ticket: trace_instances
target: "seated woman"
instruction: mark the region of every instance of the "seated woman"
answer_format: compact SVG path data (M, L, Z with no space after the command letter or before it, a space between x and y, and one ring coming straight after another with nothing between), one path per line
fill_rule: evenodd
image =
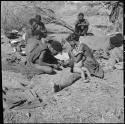
M36 30L36 20L33 18L29 20L29 27L30 28L26 29L25 33L26 31L25 40L27 44L27 40L31 37L32 37L34 30Z
M89 24L88 20L84 18L84 13L79 13L78 16L78 18L75 24L75 29L74 33L70 34L66 39L67 41L71 41L74 40L79 42L80 35L81 36L87 36L88 28L89 28Z
M41 21L41 16L40 15L36 15L36 19L35 17L36 21L36 30L40 30L41 32L42 37L45 38L47 37L47 30L44 23Z
M37 30L33 33L33 37L29 39L28 38L28 43L26 48L27 60L27 65L34 69L37 72L41 74L42 73L52 74L54 71L54 69L59 69L61 61L56 59L54 56L55 55L59 52L63 51L62 50L62 47L60 43L56 41L48 41L48 43L45 43L47 44L41 42L41 37L40 32L41 31Z
M80 60L81 60L83 64L82 66L83 66L88 69L89 72L89 73L88 73L87 73L90 78L89 74L90 73L91 77L92 76L95 76L101 78L105 77L104 76L104 72L99 64L96 60L94 56L93 55L92 51L87 45L83 43L79 44L80 43L74 41L69 43L72 44L74 42L74 46L75 44L78 48L79 53L80 52L77 57L79 61Z
M26 35L25 38L26 42L31 36L32 38L34 31L39 30L40 32L40 34L42 38L46 38L47 36L47 30L45 26L41 21L41 16L40 15L36 15L36 18L31 18L29 21L29 27L26 31Z
M89 72L87 68L85 66L84 68L83 60L85 60L84 53L84 52L79 50L78 47L79 46L76 46L75 42L71 41L70 44L72 48L69 52L69 56L71 60L72 58L73 64L73 66L71 68L71 72L73 72L80 73L82 78L86 83L87 80L88 82L91 77ZM85 74L87 75L88 79L86 79Z

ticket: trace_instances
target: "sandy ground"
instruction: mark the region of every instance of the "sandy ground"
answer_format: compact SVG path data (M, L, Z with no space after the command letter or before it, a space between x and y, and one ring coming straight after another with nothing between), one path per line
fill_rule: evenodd
M88 122L92 123L99 122L107 122L112 123L117 122L122 123L124 119L123 116L124 110L123 105L124 107L123 98L123 71L121 70L116 70L111 72L107 72L106 77L105 75L105 80L98 79L94 79L89 83L83 83L81 79L76 82L72 85L55 94L54 95L51 83L52 82L56 82L60 80L65 80L65 76L69 74L69 69L65 69L62 71L55 75L57 76L44 75L36 76L32 79L33 85L34 83L33 91L36 91L43 100L45 106L40 107L27 110L5 110L4 113L4 122L13 123L21 123L25 122L30 123L28 122L37 123L49 123L56 122L69 123L74 122L78 123L82 122L83 123ZM27 84L32 83L24 79L22 75L17 73L2 71L2 77L3 87L5 86L11 88L22 88L22 84Z
M66 68L61 71L57 71L57 75L49 75L45 74L41 75L36 75L30 82L20 73L18 73L2 70L2 87L13 88L24 88L23 84L28 85L32 84L33 89L32 90L33 92L37 92L43 101L40 107L30 109L14 110L4 110L3 115L4 113L4 123L124 123L124 96L123 91L124 93L123 86L124 88L123 79L123 70L110 70L105 73L105 78L103 79L93 78L91 82L87 83L83 83L82 79L80 79L70 86L57 93L53 93L52 83L62 83L67 77L70 73L68 68ZM96 49L101 48L105 48L108 43L104 36L107 30L100 29L91 26L89 30L97 36L102 37L98 42L94 36L94 42L89 42L88 39L81 38L81 42L87 42L91 47ZM92 17L87 17L91 24L96 25L100 24L104 25L108 24L106 20L108 18L102 17L101 19L96 16L90 16ZM3 61L7 54L12 52L12 47L7 43L1 44L1 56ZM64 11L65 16L62 18L72 25L75 22L70 20L75 20L76 16L75 13L70 19ZM52 25L48 25L47 28L63 31L67 31L68 30L59 26ZM68 37L68 34L53 34L60 42L62 38ZM4 108L7 105L3 103ZM5 39L4 42L8 41L8 39ZM31 97L28 94L27 97Z

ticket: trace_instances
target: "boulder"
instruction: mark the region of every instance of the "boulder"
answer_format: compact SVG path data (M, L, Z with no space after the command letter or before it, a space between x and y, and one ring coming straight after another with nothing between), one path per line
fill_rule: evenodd
M110 38L109 36L84 36L80 37L80 43L85 43L86 44L93 50L103 49L104 50L109 46L109 42Z
M104 36L81 36L80 38L80 42L83 43L87 44L91 49L96 50L101 49L106 50L108 47L108 49L112 49L116 47L119 47L123 45L123 37L122 33L113 33L115 34Z

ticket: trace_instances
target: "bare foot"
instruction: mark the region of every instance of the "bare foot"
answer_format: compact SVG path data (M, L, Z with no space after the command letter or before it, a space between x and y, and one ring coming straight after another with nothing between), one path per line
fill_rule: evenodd
M84 83L86 83L90 82L90 79L82 79Z
M82 81L83 80L85 80L85 74L81 74Z

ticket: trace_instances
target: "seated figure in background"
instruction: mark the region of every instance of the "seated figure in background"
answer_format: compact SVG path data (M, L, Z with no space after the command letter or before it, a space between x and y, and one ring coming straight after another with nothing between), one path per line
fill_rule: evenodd
M47 30L44 24L41 20L41 16L40 15L36 15L36 19L35 17L36 21L36 29L41 31L42 38L46 38L47 36Z
M32 37L33 33L37 30L39 30L41 33L40 32L41 38L46 38L47 36L47 30L43 22L41 22L41 16L40 15L36 15L36 17L29 20L30 28L27 30L25 39L26 39L27 42L28 38Z
M78 15L78 19L75 24L75 29L74 33L70 34L67 38L66 40L69 41L73 41L71 40L78 41L79 41L79 37L82 36L86 36L88 31L89 24L88 20L84 18L84 14L83 13L79 13Z

